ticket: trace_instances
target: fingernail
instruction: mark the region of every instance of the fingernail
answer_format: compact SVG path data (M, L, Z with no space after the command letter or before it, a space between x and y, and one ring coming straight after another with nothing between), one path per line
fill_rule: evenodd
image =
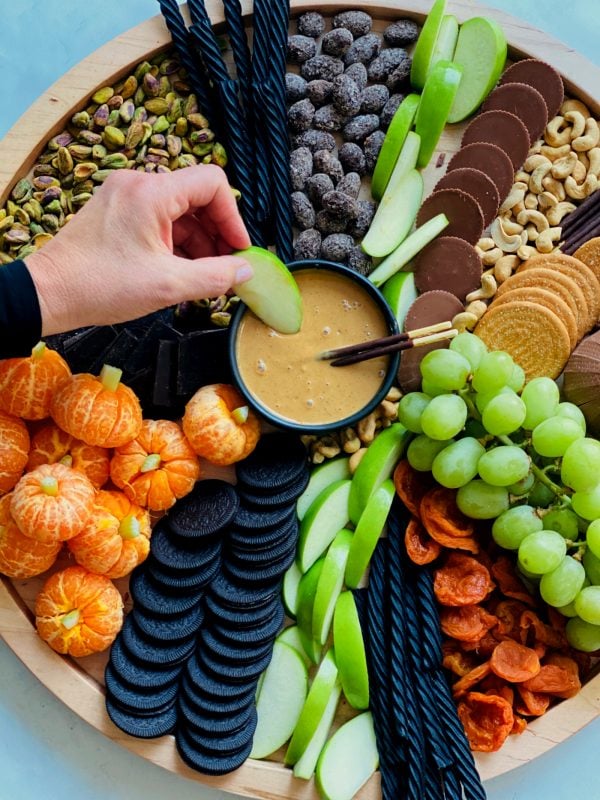
M241 283L246 281L253 277L253 272L252 268L249 263L245 263L237 269L235 277L235 283Z

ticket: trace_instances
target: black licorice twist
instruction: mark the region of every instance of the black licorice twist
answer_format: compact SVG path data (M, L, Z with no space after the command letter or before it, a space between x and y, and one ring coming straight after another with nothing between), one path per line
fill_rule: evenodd
M271 20L270 8L272 0L254 0L253 15L253 35L252 74L251 79L254 120L256 177L257 181L256 191L257 197L257 220L266 227L270 223L272 206L270 172L269 136L266 121L266 116L268 109L268 99L266 91L270 68L271 52Z
M240 94L248 126L252 117L251 108L251 55L240 5L240 0L223 0L226 22L231 46L236 67L236 74L240 90Z

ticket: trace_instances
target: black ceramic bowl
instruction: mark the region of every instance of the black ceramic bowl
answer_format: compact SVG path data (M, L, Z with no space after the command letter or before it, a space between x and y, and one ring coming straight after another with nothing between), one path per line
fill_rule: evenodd
M242 378L236 359L237 339L240 324L247 307L240 302L233 316L230 326L229 349L229 359L235 382L251 407L273 426L305 434L312 433L320 434L341 428L355 426L358 421L371 413L387 394L396 376L399 364L400 353L391 354L386 376L377 392L368 403L351 415L335 421L319 424L310 424L297 422L281 417L265 406L249 391ZM292 272L308 269L330 270L346 276L366 290L376 303L383 315L391 335L399 332L397 321L387 302L381 293L367 278L340 264L319 259L292 262L287 266Z

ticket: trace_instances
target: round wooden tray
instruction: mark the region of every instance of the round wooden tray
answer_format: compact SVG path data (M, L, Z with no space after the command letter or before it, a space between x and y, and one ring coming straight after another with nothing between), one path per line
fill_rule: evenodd
M42 580L14 581L0 578L0 634L12 650L51 692L92 726L127 749L171 771L217 788L246 796L306 800L318 797L313 783L295 779L291 771L275 761L248 760L242 768L222 778L208 778L186 767L176 752L172 736L146 741L127 736L111 723L105 711L102 677L106 654L75 660L55 654L36 634L31 609ZM113 40L73 68L37 100L0 142L0 207L5 201L15 181L29 172L48 139L62 130L69 117L86 103L97 87L115 83L139 62L170 46L170 37L161 17L154 17ZM523 735L510 737L498 754L477 754L476 763L483 779L494 777L526 763L575 733L597 716L600 709L600 675L590 680L576 697L558 704L552 711L531 723ZM567 91L587 103L596 114L600 113L600 70L573 50L524 22L501 12L460 1L449 3L449 10L461 21L480 13L497 20L507 35L511 57L539 57L553 64L563 75ZM429 0L378 0L367 5L380 31L389 20L403 16L422 21L430 6ZM463 126L447 127L424 178L428 192L444 171L444 166L436 167L440 153L444 164L458 148ZM350 7L364 8L362 0L347 0L341 3L333 0L292 0L293 16L312 8L328 14ZM378 773L361 790L357 797L376 800L380 794ZM222 6L218 0L205 0L214 25L223 24ZM244 15L251 15L252 1L242 0ZM127 598L127 580L116 582Z

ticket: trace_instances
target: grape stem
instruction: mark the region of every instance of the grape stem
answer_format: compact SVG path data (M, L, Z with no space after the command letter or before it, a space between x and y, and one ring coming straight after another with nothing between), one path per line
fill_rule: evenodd
M476 421L481 422L481 416L471 397L471 393L468 386L463 389L459 391L459 396L460 395L468 408L469 416Z
M553 492L558 497L560 497L564 505L571 505L571 499L568 495L565 489L554 482L548 477L544 470L535 465L532 460L530 467L531 471L539 482L543 484Z

